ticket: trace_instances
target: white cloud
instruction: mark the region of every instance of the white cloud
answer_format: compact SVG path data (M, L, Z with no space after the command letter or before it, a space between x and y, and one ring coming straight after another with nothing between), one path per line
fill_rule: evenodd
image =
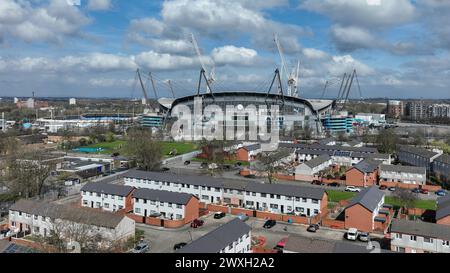
M197 67L200 68L200 65L196 58L192 57L180 56L163 53L158 53L154 51L150 51L141 53L135 57L136 62L139 66L153 71L170 70L178 70ZM211 63L210 59L206 58L204 60L205 63L209 64Z
M130 87L133 85L134 81L135 80L130 79L128 80L112 78L93 78L89 80L89 84L95 87L115 87L119 86Z
M88 5L88 9L90 10L99 11L103 11L111 9L112 5L112 4L111 0L89 0Z
M322 59L328 57L328 55L326 52L313 48L304 48L302 51L303 54L306 58L311 59Z
M224 65L247 66L253 65L257 62L258 58L258 54L255 50L247 48L241 47L237 47L230 45L225 46L213 49L211 54L213 59L216 64L220 65Z
M354 59L351 55L344 55L340 56L333 56L332 61L327 64L326 65L329 74L334 75L343 75L341 74L352 72L353 68L357 70L358 75L363 76L374 74L374 69L363 63L359 61Z

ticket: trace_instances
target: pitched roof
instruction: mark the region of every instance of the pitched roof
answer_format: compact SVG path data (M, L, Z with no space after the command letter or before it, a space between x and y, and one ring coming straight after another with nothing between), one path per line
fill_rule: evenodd
M384 164L380 166L380 171L397 172L406 173L425 174L426 174L426 168L424 167L407 166L401 165L386 165Z
M165 191L148 189L144 188L140 188L133 192L133 197L136 198L149 200L156 201L165 202L184 205L188 203L192 197L197 198L191 194L174 192Z
M423 148L410 146L401 145L399 148L399 151L413 154L430 159L437 155L438 155L438 153L427 150Z
M371 153L378 153L377 149L376 148L368 147L351 147L347 146L331 145L311 144L289 143L281 143L280 142L279 147L293 148L302 149L321 150L326 151L348 151L352 152Z
M295 197L316 199L318 200L322 199L326 191L322 188L313 187L282 184L268 184L264 183L250 182L245 190L251 192L256 192L270 194L277 194L287 196Z
M373 186L374 187L365 188L352 199L347 207L348 208L353 206L357 204L361 205L367 209L372 212L375 210L385 194L380 190L377 187Z
M61 219L74 222L97 226L101 227L114 228L122 221L125 216L102 211L94 210L86 208L82 208L72 207L64 205L60 205L44 201L25 200L23 199L16 202L15 204L11 206L10 210L14 211L18 211L29 214L49 217L52 219Z
M325 154L323 155L321 155L311 160L304 163L305 164L311 168L317 167L318 166L330 160L332 158L329 155Z
M450 155L444 154L440 155L442 156L437 157L434 161L440 162L442 163L449 164L450 166Z
M131 178L148 179L148 180L169 182L176 183L196 185L200 186L221 187L224 185L221 179L216 178L208 176L183 175L179 175L171 173L163 172L149 172L137 170L129 170L123 177Z
M241 220L236 218L231 221L221 226L209 233L208 233L177 251L177 253L217 253L224 249L233 242L237 240L241 237L249 232L251 228Z
M110 194L124 197L129 195L133 190L134 188L130 186L119 185L102 182L90 182L85 185L81 188L81 191L83 191L101 193Z
M438 220L448 216L450 216L450 195L446 195L437 199L437 203L436 220Z
M261 144L257 143L259 144L254 144L243 146L242 148L246 149L248 151L252 151L256 150L261 149Z
M380 162L375 160L369 159L365 159L354 166L354 168L364 173L369 173L373 172L377 169L380 164Z
M433 223L418 221L401 220L393 219L391 227L391 232L405 234L421 236L434 238L446 240L450 240L450 228L446 225L442 225Z

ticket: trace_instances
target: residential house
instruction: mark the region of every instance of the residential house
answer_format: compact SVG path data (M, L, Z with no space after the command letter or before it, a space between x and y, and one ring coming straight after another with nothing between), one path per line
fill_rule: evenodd
M90 235L99 235L108 240L125 240L135 235L135 221L125 216L102 211L66 206L43 201L24 200L20 200L10 207L9 216L9 227L12 231L17 232L25 231L34 235L49 236L52 230L58 229L63 232L66 229L76 229L87 228Z
M252 228L236 217L235 219L225 224L210 232L175 252L180 254L185 253L251 253L251 229Z
M442 154L433 161L432 168L433 172L437 178L438 177L441 181L447 182L450 181L450 156L446 154Z
M441 153L430 151L423 148L409 146L401 145L398 150L398 158L401 163L407 164L413 166L425 167L429 173L431 171L432 163L435 159L441 155Z
M404 253L450 253L450 229L447 225L443 225L420 221L398 220L393 220L390 228L391 246L392 251Z
M310 181L312 181L319 178L316 175L316 174L332 165L332 160L330 156L326 154L317 157L297 166L295 170L295 180Z
M381 162L374 160L370 159L366 159L357 164L353 167L346 171L346 185L350 186L363 187L370 187L377 184L378 180L378 167Z
M102 209L106 211L114 212L122 210L129 211L133 209L132 193L134 189L133 187L113 184L102 182L90 182L83 186L80 191L81 195L81 206L85 207Z
M446 196L438 198L437 202L436 221L437 224L450 225L450 195L446 195Z
M371 232L385 224L389 219L389 209L384 206L384 202L385 196L384 192L373 186L363 190L353 198L345 209L345 228L355 228L360 231Z
M134 214L143 217L159 217L163 219L176 220L180 221L183 220L185 224L199 218L199 205L198 198L191 194L148 189L142 188L133 192L134 204Z
M243 146L237 149L236 154L236 159L240 161L249 162L255 159L258 154L262 151L261 149L261 145L259 144L253 144L249 145Z
M402 184L409 185L414 185L414 187L418 187L426 184L427 177L426 173L427 171L426 167L405 166L401 165L389 165L381 164L379 170L379 174L380 184L384 183L385 185L390 186L397 186L401 187Z

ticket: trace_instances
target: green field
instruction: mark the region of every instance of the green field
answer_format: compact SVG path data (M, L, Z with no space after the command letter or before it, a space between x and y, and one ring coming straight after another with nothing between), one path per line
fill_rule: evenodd
M120 152L120 150L126 143L126 141L120 140L116 140L118 141L110 142L106 142L89 145L84 147L85 148L100 148L104 149L100 152L97 153L102 154L111 154L116 152Z
M332 190L328 190L326 191L328 194L328 198L329 202L337 202L350 199L356 195L356 193L340 191Z
M416 208L431 210L436 210L436 201L432 200L417 200L414 205L415 209ZM387 196L385 198L385 203L388 204L395 206L400 206L401 204L396 198Z
M198 149L198 146L194 143L190 143L172 142L161 142L163 152L163 156L170 157L169 153L174 149L178 150L177 151L177 155L185 154L194 151Z

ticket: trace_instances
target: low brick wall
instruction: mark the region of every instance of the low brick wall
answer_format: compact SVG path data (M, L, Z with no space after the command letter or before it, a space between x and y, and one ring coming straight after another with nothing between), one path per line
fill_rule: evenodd
M253 210L244 209L240 208L231 208L231 214L237 215L242 213L243 214L244 214L250 217L253 217Z
M283 217L283 215L279 214L272 213L266 212L256 211L256 217L258 218L265 219L269 219L278 221L282 221Z
M442 188L441 186L431 185L423 185L422 188L427 190L431 192L435 192L443 189Z
M340 229L345 229L345 223L346 222L337 220L329 219L322 219L322 226L333 228Z
M309 224L309 219L306 217L299 216L293 215L282 215L282 219L281 221L285 222L289 222L290 219L293 222L291 223L304 224Z
M408 215L413 215L420 216L424 214L426 210L425 209L415 208L411 208L407 210Z
M378 184L388 187L396 187L406 189L411 189L420 188L425 189L431 192L435 192L442 189L440 186L432 185L425 185L409 184L394 182L380 181L380 183Z
M229 207L225 206L223 206L212 204L208 204L207 208L208 208L209 211L216 212L221 212L228 213L229 211Z
M177 228L181 227L185 225L185 221L183 220L164 220L164 227L167 228Z
M321 180L322 183L329 184L334 183L338 183L345 186L346 182L345 180L335 179L330 179L322 177Z
M293 175L278 174L274 174L274 177L281 180L286 180L293 181L295 180L295 176Z

